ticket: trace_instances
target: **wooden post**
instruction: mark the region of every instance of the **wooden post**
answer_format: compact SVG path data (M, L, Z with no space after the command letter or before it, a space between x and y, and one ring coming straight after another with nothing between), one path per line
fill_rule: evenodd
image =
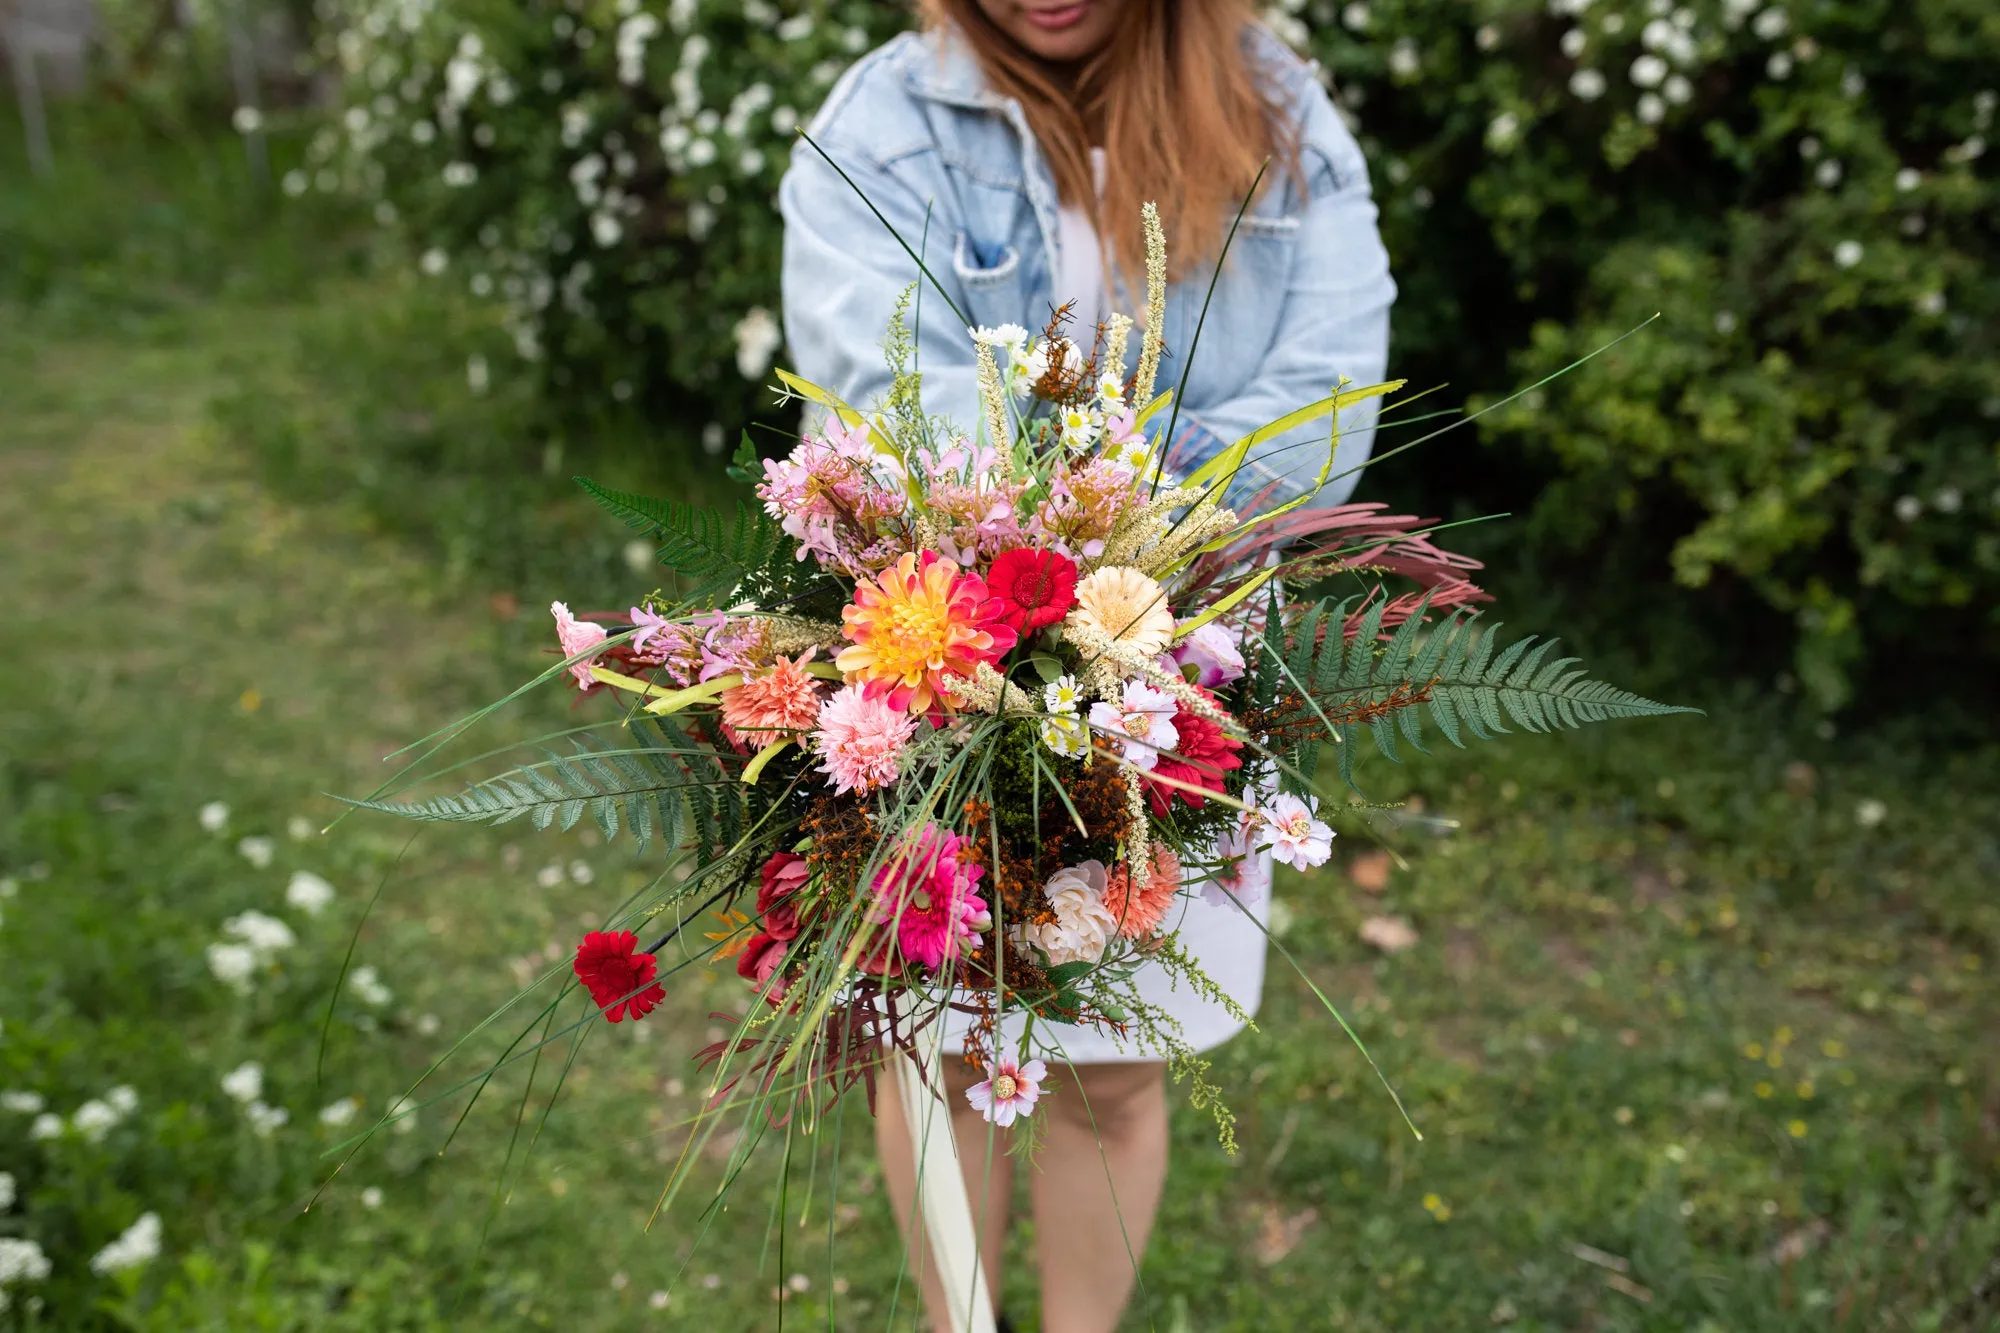
M915 1156L918 1210L925 1228L928 1252L949 1297L949 1321L954 1333L995 1333L993 1307L980 1259L978 1228L967 1193L952 1123L951 1109L942 1096L942 1044L945 1022L933 1022L923 1040L928 1048L923 1070L908 1055L897 1079Z

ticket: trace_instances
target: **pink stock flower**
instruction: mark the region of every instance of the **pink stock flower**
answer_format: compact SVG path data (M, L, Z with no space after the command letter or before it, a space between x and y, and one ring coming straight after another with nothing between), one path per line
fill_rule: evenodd
M1331 856L1331 841L1335 835L1329 825L1315 818L1315 810L1297 795L1285 793L1274 797L1259 810L1261 828L1255 837L1258 850L1270 850L1275 859L1302 870L1323 865Z
M1153 769L1159 760L1159 751L1173 751L1179 739L1174 720L1179 707L1177 700L1165 691L1138 681L1127 682L1119 702L1102 701L1092 705L1088 720L1094 729L1122 738L1124 759L1140 769Z
M899 757L918 726L915 718L894 708L886 699L868 699L864 686L847 685L836 692L820 706L816 730L808 737L807 746L822 758L818 770L826 774L838 794L871 791L894 783L899 775Z
M991 1063L987 1079L968 1088L966 1092L968 1103L989 1121L1001 1127L1010 1126L1018 1116L1031 1114L1041 1094L1040 1082L1047 1077L1046 1064L1037 1058L1023 1064L1010 1057L996 1056Z
M857 577L878 566L871 562L882 520L902 513L906 501L902 487L878 472L884 461L875 451L865 427L849 428L835 419L829 420L818 436L806 436L786 459L764 461L765 480L755 488L768 513L799 543L798 560L811 554L825 566Z
M575 657L602 644L608 636L606 630L600 625L576 619L564 603L559 601L551 603L551 612L555 619L560 646L565 658ZM597 683L591 673L592 663L586 660L574 663L568 669L580 688L587 691Z
M905 959L939 969L976 944L979 932L992 926L990 912L976 890L984 868L960 858L972 842L931 823L907 836L892 858L876 874L872 888L875 899L871 914L876 921L895 923L897 946Z

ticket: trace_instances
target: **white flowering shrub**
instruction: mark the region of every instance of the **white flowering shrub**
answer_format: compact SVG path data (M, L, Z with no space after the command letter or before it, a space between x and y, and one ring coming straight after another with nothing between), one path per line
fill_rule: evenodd
M525 362L569 403L630 402L672 421L733 422L745 415L779 348L775 282L782 235L773 197L800 125L848 63L900 25L899 11L879 4L749 0L499 4L465 0L354 0L340 31L324 42L343 75L347 104L311 154L346 166L352 181L377 199L377 217L404 230L422 273L494 301L512 344L515 364L490 374L517 373ZM483 356L468 373L483 391L490 365ZM706 438L720 448L720 424Z
M1842 704L1869 645L1954 629L1966 643L2000 587L2000 281L1992 219L2000 210L1992 153L2000 39L1985 0L1892 7L1833 0L1494 0L1464 8L1396 0L1288 0L1294 32L1320 56L1370 155L1402 298L1396 310L1399 372L1474 388L1534 383L1659 314L1643 332L1488 422L1479 507L1533 511L1532 537L1547 550L1581 550L1598 570L1609 551L1638 579L1746 583L1758 600L1737 599L1739 627L1777 612L1794 626L1796 675L1820 705Z
M1821 704L1839 704L1866 644L1989 602L2000 586L2000 356L1995 356L1994 120L2000 45L1983 0L1888 8L1849 0L1487 0L1466 7L1406 0L1283 0L1267 17L1280 34L1317 57L1369 155L1402 295L1395 317L1398 372L1463 393L1538 380L1659 312L1637 337L1485 424L1485 449L1431 470L1434 503L1535 511L1527 533L1547 550L1623 551L1637 578L1743 582L1796 628L1798 674ZM342 69L347 105L313 151L375 197L378 216L403 228L424 274L494 300L515 347L564 409L628 399L660 422L705 426L713 449L757 403L755 388L779 348L775 188L794 134L844 65L908 20L900 6L783 0L356 1L327 45ZM472 381L523 371L479 356Z

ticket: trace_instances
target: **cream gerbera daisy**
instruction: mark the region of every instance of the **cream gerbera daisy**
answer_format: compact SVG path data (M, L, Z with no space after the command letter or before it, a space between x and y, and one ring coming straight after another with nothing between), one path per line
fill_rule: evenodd
M1176 626L1159 582L1130 566L1111 566L1097 570L1080 581L1076 587L1077 606L1067 616L1069 622L1094 629L1148 657L1165 651Z

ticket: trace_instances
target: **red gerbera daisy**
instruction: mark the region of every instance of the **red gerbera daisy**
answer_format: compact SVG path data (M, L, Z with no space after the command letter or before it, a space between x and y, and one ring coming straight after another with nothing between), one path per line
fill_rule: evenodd
M1173 721L1178 738L1172 754L1160 753L1151 773L1218 792L1224 789L1223 774L1241 768L1241 741L1227 735L1216 723L1181 704ZM1198 792L1154 781L1147 779L1148 800L1155 815L1164 817L1175 797L1196 808L1203 806L1206 798ZM1208 691L1196 685L1203 695L1212 698Z
M657 972L657 960L653 954L637 952L637 937L630 931L588 933L579 947L572 967L608 1020L617 1023L628 1015L638 1020L664 1000L663 987L652 982Z
M1003 622L1024 637L1062 619L1076 603L1077 566L1068 558L1052 551L1020 548L1003 553L994 560L986 579L987 591L1004 606Z

